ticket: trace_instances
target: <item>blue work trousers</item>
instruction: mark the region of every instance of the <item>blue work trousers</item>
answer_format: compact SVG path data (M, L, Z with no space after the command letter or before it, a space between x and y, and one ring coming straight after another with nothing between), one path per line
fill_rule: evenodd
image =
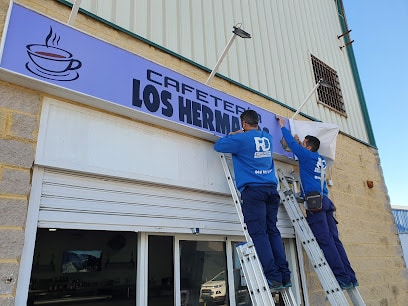
M280 203L280 197L275 186L248 186L241 192L242 204L242 210L248 231L252 239L265 274L266 278L271 281L275 281L290 280L290 272L286 258L283 244L280 232L276 226L278 210Z
M351 266L342 243L339 238L337 222L334 216L335 207L332 201L324 195L322 203L322 211L314 212L307 211L307 221L312 231L316 238L319 245L323 252L328 263L337 279L345 283L355 283L357 282L355 273Z

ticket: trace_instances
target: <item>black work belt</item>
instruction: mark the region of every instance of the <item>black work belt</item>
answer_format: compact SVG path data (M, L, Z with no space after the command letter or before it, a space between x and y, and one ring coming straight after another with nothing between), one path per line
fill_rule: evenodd
M277 188L277 185L275 184L246 184L244 187L244 189L250 187L264 187Z

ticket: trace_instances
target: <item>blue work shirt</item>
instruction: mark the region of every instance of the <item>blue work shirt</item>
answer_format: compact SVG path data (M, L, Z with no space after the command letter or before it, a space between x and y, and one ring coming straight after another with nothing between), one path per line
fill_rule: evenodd
M232 154L233 163L237 188L241 193L246 185L258 186L256 185L272 185L277 186L277 179L275 175L274 161L272 157L273 147L272 137L269 133L259 130L248 130L250 131L226 136L220 139L214 144L214 148L217 152L228 153Z

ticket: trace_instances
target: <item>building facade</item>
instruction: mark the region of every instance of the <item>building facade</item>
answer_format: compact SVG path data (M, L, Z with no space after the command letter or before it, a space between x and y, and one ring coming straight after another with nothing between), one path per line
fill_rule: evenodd
M0 71L0 203L1 207L0 305L82 304L109 305L202 305L216 302L222 305L251 305L234 246L244 239L218 155L212 149L214 141L239 126L239 114L246 108L256 109L261 115L261 125L273 134L276 166L289 173L297 168L293 156L281 147L276 114L290 118L319 78L330 80L332 90L318 88L301 112L303 120L331 122L339 125L335 163L329 168L330 196L336 204L340 235L359 280L361 294L368 305L404 305L408 303L407 274L376 147L354 61L341 1L318 1L307 4L303 1L254 2L198 1L176 1L171 5L166 1L82 1L80 13L71 20L72 1L1 1L2 47ZM295 237L294 230L283 207L279 214L279 224L293 276L294 293L300 305L324 305L328 302L315 274ZM235 40L216 77L208 85L208 76L231 37L232 25L248 30L253 38Z

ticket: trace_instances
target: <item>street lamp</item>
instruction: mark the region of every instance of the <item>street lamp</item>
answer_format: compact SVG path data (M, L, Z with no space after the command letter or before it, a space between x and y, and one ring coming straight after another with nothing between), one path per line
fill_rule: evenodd
M69 17L68 23L69 25L73 25L79 9L80 3L81 5L81 0L75 0L75 1L72 8L71 13Z
M308 95L302 103L294 114L291 118L292 119L299 113L301 109L306 103L314 92L318 89L319 86L327 87L328 88L332 88L332 86L327 82L323 79L321 78L316 84Z
M295 126L291 124L291 122L300 111L301 109L306 103L314 92L321 86L329 88L333 88L330 84L323 79L321 78L316 84L311 91L307 96L305 99L294 114L289 120L290 122L292 135L295 134L296 134ZM288 146L283 136L280 141L281 144L283 149L288 152L291 152L291 150Z
M228 51L236 37L237 36L238 36L242 38L251 38L251 34L248 33L240 28L241 24L236 25L238 26L233 26L233 30L232 32L233 34L225 48L221 55L212 71L207 80L204 84L209 85L217 71L220 65Z

